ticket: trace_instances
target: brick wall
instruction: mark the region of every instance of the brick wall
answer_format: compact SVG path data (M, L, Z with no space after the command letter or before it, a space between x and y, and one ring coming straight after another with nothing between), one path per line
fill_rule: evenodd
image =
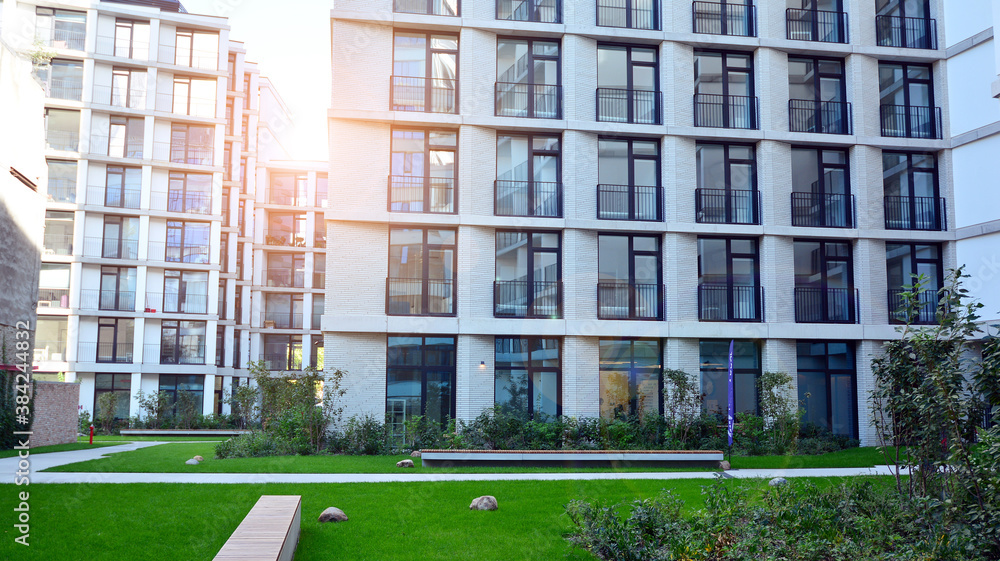
M35 447L76 442L78 427L78 408L80 388L80 384L55 382L36 382L35 391L33 399L34 407L34 418L32 426L31 446Z

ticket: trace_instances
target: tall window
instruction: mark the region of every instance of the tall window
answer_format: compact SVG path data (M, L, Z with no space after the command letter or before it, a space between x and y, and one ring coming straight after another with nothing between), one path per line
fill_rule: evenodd
M857 321L857 294L853 284L853 277L851 248L850 243L821 240L794 240L795 300L795 317L797 322L842 323L853 323Z
M211 227L209 223L173 221L167 221L167 227L165 260L169 262L177 262L207 264L210 262L209 243Z
M104 219L103 240L101 257L113 259L138 259L139 217L130 217L105 215Z
M497 134L497 179L495 183L495 214L499 216L521 216L562 217L562 197L560 151L560 140L557 136Z
M307 188L308 186L308 176L305 174L283 173L272 173L269 177L269 202L272 204L295 206L308 206Z
M610 138L600 138L598 145L598 173L597 218L615 220L662 221L663 193L660 184L660 168L659 145L657 141Z
M457 113L458 67L458 36L454 35L399 32L394 34L394 55L392 85L392 109L404 111L422 111L440 113Z
M395 212L455 213L455 187L457 152L457 131L414 130L397 129L392 131L391 174L389 188L388 210Z
M496 19L547 23L561 23L561 16L562 0L496 0Z
M170 161L174 163L201 165L214 165L214 127L180 124L174 123L171 127Z
M45 45L62 49L68 49L80 51L84 50L86 34L86 13L48 8L36 7L36 25L35 34Z
M48 178L48 187L47 194L50 202L67 202L71 203L76 202L77 176L77 161L53 160L47 160Z
M660 30L660 6L658 0L597 0L597 26L617 27L637 29Z
M662 269L660 250L660 240L658 236L600 234L598 240L598 259L597 314L599 319L632 319L663 320L663 308Z
M142 60L148 59L150 38L150 24L146 21L139 21L117 18L115 24L114 38L98 36L98 53L121 57ZM110 38L113 42L113 52L104 51L112 45L108 45Z
M930 65L911 63L879 62L879 69L881 134L888 137L924 138L928 139L941 138L941 109L935 106L933 88L932 69Z
M204 375L184 375L160 374L158 391L166 393L168 397L168 404L170 408L170 414L177 414L176 408L177 402L185 400L180 394L184 393L191 403L190 405L199 413L201 412L204 398Z
M876 29L878 45L883 46L908 48L937 49L936 22L930 18L930 0L876 0L875 4L876 14Z
M703 321L763 321L762 303L763 297L760 282L760 271L757 240L736 238L698 238L698 261L699 287L698 297L699 319Z
M216 117L216 90L217 82L213 80L197 79L180 76L175 76L173 81L172 112L178 114L212 118Z
M68 321L66 317L52 317L38 316L36 323L34 353L33 362L61 362L66 360L66 348L68 337Z
M495 337L495 403L507 412L543 421L562 414L561 393L561 339L532 337Z
M95 102L108 104L116 107L139 108L145 108L146 90L146 72L133 69L116 67L112 71L112 83L109 89L102 86L95 86Z
M95 307L101 310L135 311L137 269L133 267L102 266L100 273L100 285L97 306L90 306L91 291L87 289L81 290L81 307Z
M857 397L854 343L847 341L798 341L797 349L798 398L803 410L803 421L829 430L835 434L854 438L858 437L857 418Z
M83 61L60 59L52 59L48 68L47 92L49 98L78 101L82 100L83 74Z
M699 143L696 147L697 188L695 193L696 197L696 222L708 223L749 224L760 224L760 206L756 180L755 149L753 145Z
M80 111L45 108L45 135L47 147L55 150L78 151L79 147L80 115Z
M905 306L904 293L912 292L917 283L917 277L922 275L925 291L919 294L913 316L909 318L913 324L935 324L938 299L937 291L942 287L943 279L942 251L940 244L892 243L887 243L886 248L889 321L893 323L904 323L909 317Z
M178 313L195 313L202 314L207 313L209 287L208 278L208 272L200 271L188 271L164 270L164 287L162 311Z
M190 321L162 320L161 325L160 364L206 364L206 333L207 321Z
M460 4L459 0L394 0L393 5L394 12L446 16L459 16Z
M655 48L615 45L598 45L598 56L597 121L603 121L648 124L659 124L661 94L658 90L657 52Z
M456 250L456 232L452 230L426 229L390 229L389 276L387 280L386 313L390 315L454 315Z
M140 208L141 194L142 168L107 165L106 170L106 181L102 202L98 199L92 202L97 203L103 202L104 206L109 207L135 209ZM99 191L94 195L100 195Z
M134 320L130 318L98 318L98 336L96 362L121 363L133 363L133 352Z
M167 211L206 214L210 214L212 209L212 176L208 174L202 174L178 172L169 172Z
M310 364L318 370L323 370L325 363L325 356L324 339L322 335L313 335L310 337L311 342ZM318 323L315 329L319 329Z
M203 69L214 70L218 69L219 47L219 35L215 33L210 33L191 30L177 29L176 34L175 59L174 64L182 66Z
M266 286L273 287L296 288L302 288L304 283L305 256L301 253L294 254L269 252L265 255L267 260L266 277Z
M496 231L496 250L494 294L494 316L501 317L562 318L561 251L560 232Z
M429 421L443 426L455 416L456 337L449 336L391 335L387 337L386 398L386 414L389 419L393 436L397 438L405 437L406 422L418 416L423 416Z
M758 129L758 110L757 99L754 94L752 54L710 51L695 51L695 107L694 126L752 129Z
M43 254L48 255L73 255L74 222L74 212L68 212L54 211L46 210L45 217L43 243Z
M698 33L751 37L756 35L754 7L751 0L721 0L717 1L693 1L693 32Z
M228 78L227 83L227 90L234 92L237 90L236 83L238 76L236 68L237 64L237 55L234 53L229 53L227 60L227 74Z
M114 115L110 117L109 132L107 144L107 156L122 158L142 158L143 154L144 118L129 118Z
M263 353L261 357L267 369L273 371L302 370L302 335L263 335Z
M301 329L303 325L303 294L290 294L268 293L265 297L264 328L291 329Z
M269 212L267 216L267 228L265 232L265 244L270 245L300 247L305 247L307 235L306 226L306 214Z
M786 38L793 40L844 43L848 43L848 21L847 14L843 10L843 0L788 0L786 14Z
M561 113L560 47L558 41L508 38L498 38L496 98L496 115L501 116L560 119Z
M601 339L599 343L600 357L600 415L605 418L613 418L625 415L633 415L662 414L662 356L661 341L657 339Z
M844 74L844 64L842 60L798 57L789 57L789 130L793 132L802 132L840 134L851 134L851 106L846 101L846 82Z
M131 385L131 374L127 373L119 374L96 373L95 377L94 398L93 410L95 419L100 419L105 413L100 406L101 402L100 398L102 394L111 393L118 394L114 414L114 419L128 419L130 407Z
M843 150L807 147L793 147L791 152L792 174L792 191L791 198L793 226L849 228L855 226L854 196L850 194L850 190L847 152Z
M312 285L313 289L326 289L326 255L324 254L318 253L314 255L314 261Z
M701 391L704 396L704 406L707 412L724 415L727 413L729 396L728 385L728 363L730 340L703 340L699 342L700 352ZM733 344L734 398L736 412L746 412L757 414L758 410L757 381L761 374L760 350L756 342L737 339Z
M885 228L890 229L917 230L947 230L945 201L939 194L936 159L933 154L916 153L882 152L885 214Z

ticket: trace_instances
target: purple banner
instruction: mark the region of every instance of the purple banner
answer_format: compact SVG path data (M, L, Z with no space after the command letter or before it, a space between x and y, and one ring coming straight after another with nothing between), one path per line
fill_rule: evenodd
M731 340L729 351L728 366L728 409L727 425L728 443L731 448L733 444L734 429L735 411L735 402L734 381L733 366L734 360L733 356L734 352L734 340Z

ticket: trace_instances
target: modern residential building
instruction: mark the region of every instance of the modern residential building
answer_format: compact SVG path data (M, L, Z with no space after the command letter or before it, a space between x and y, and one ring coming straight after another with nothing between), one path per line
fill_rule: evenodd
M329 270L323 327L329 363L348 371L348 413L389 414L397 431L414 415L468 419L497 404L533 415L605 416L663 410L661 369L682 369L699 381L708 411L725 409L727 352L734 340L737 410L758 410L754 379L765 371L789 372L806 420L870 444L876 440L867 403L871 384L870 360L904 318L899 307L915 273L924 275L930 288L940 287L945 270L956 266L955 161L948 108L962 83L951 72L951 49L981 29L943 27L944 0L686 1L337 0L331 13L332 91L330 126ZM915 318L918 323L934 322L934 301L926 300Z

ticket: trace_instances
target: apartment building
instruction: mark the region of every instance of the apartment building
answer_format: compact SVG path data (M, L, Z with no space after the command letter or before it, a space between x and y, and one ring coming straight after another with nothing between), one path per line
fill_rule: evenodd
M904 319L900 306L914 274L923 274L932 290L957 263L951 129L948 45L965 37L945 37L943 0L767 0L751 1L560 0L337 0L331 14L333 88L330 113L331 204L326 212L330 260L323 329L330 364L348 370L349 413L389 414L397 428L414 415L468 419L497 404L533 415L603 416L663 411L662 369L682 369L699 382L708 411L725 410L728 394L725 376L729 341L735 341L736 406L739 411L757 411L755 378L765 371L790 372L805 420L873 445L867 397L871 388L870 359ZM915 321L934 322L934 301L925 300Z

